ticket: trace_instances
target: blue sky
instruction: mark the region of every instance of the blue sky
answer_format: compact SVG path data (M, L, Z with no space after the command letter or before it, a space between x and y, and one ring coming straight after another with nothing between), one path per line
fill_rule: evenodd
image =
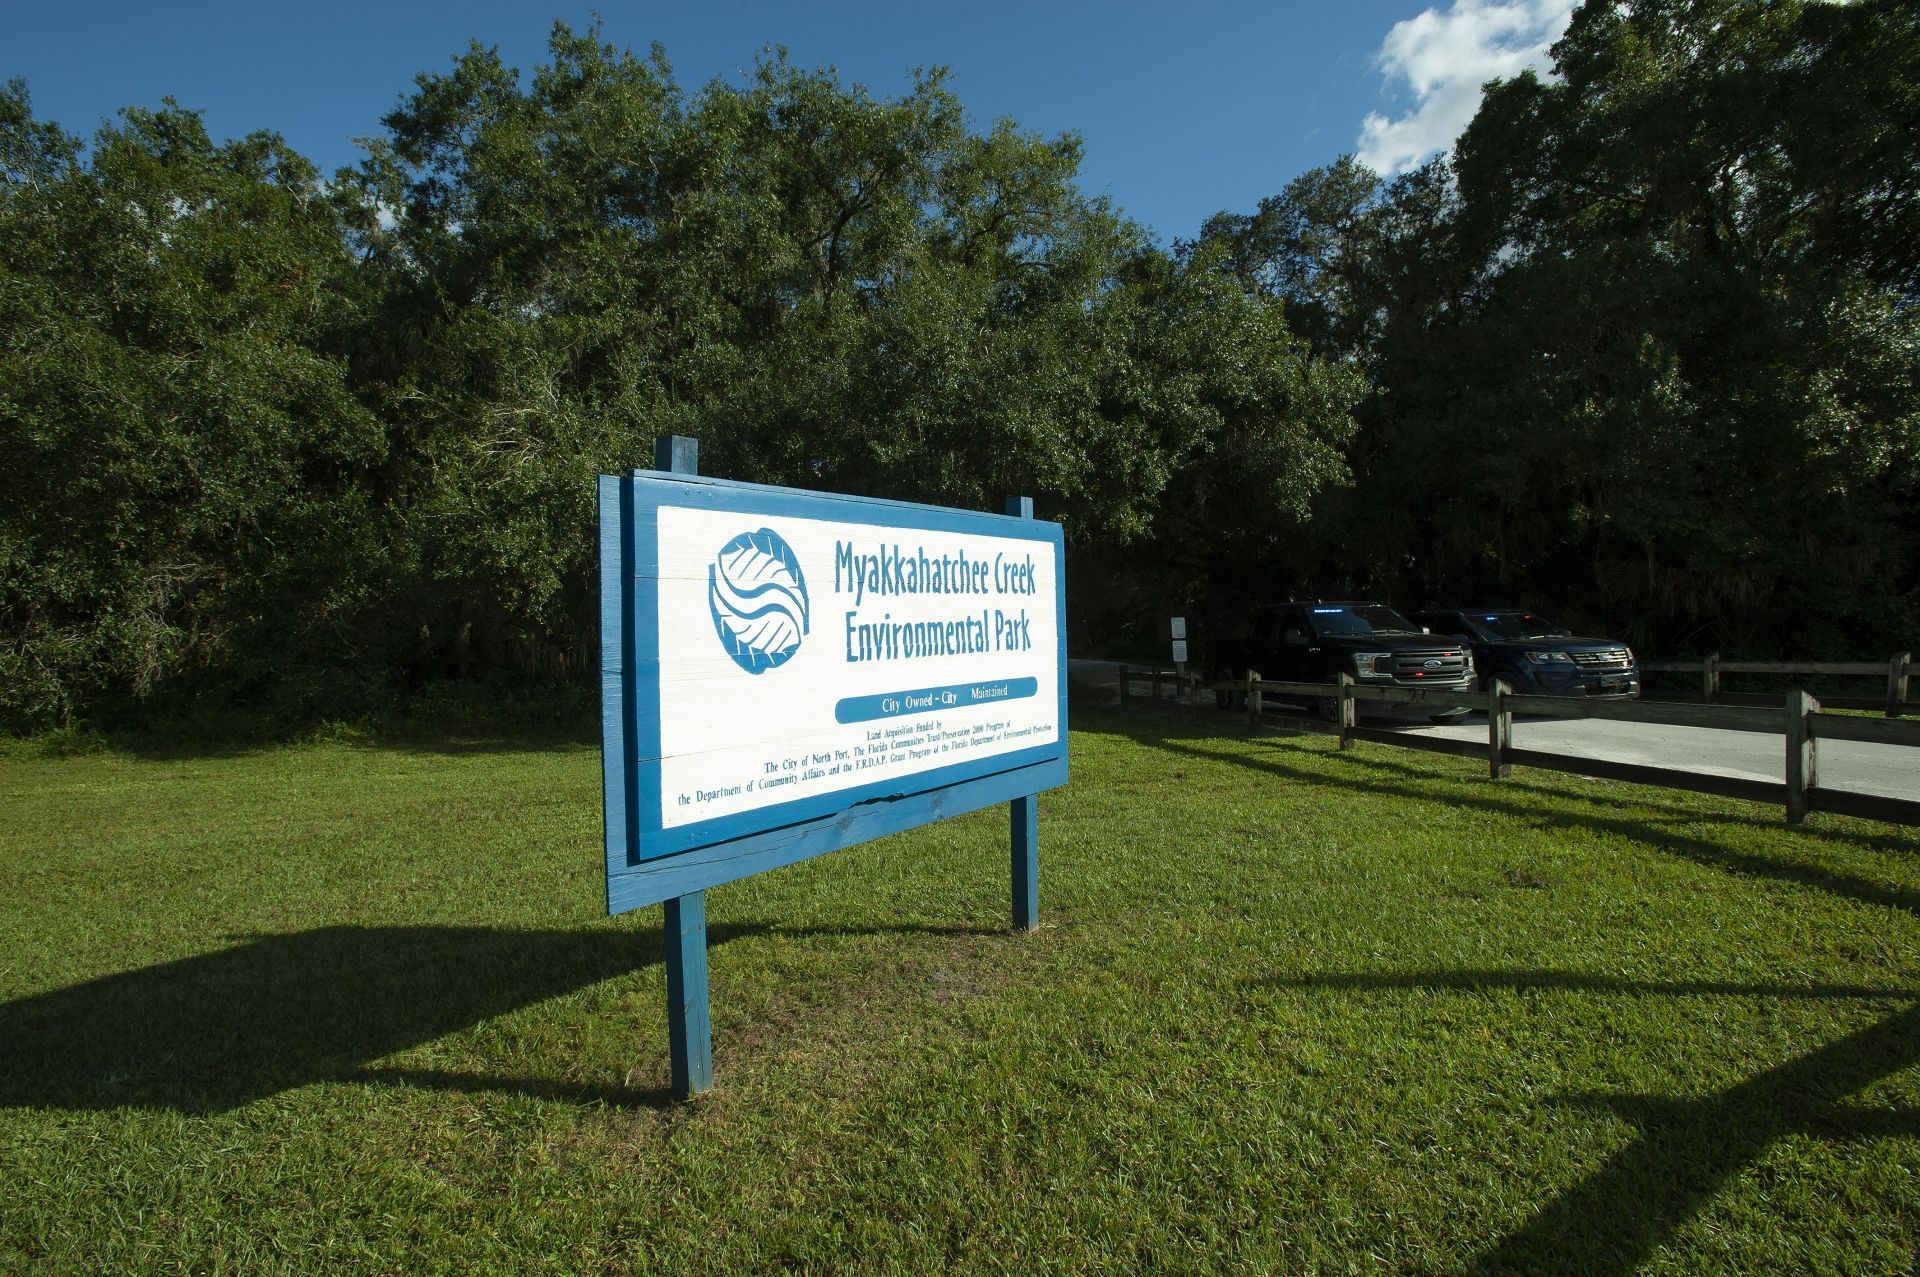
M1299 173L1352 150L1389 173L1446 146L1472 112L1483 80L1547 61L1541 49L1564 25L1573 0L1310 0L1192 4L988 2L964 6L740 0L668 4L599 0L606 38L642 50L660 40L685 87L736 74L766 45L785 45L800 64L828 64L882 96L905 88L912 67L941 64L953 70L952 87L982 126L1004 115L1041 134L1078 131L1086 143L1081 182L1169 239L1189 236L1217 209L1247 210ZM421 71L442 71L471 38L499 47L508 63L528 70L541 61L554 19L585 28L590 10L501 3L218 4L209 0L44 4L7 0L0 78L25 77L38 115L85 135L125 105L155 105L167 94L203 113L216 139L271 128L326 170L354 161L353 137L371 134Z

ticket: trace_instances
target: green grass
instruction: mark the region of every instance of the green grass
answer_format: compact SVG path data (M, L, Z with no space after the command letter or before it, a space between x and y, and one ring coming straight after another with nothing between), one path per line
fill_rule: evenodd
M1831 817L1788 831L1770 808L1532 773L1493 783L1470 763L1368 745L1342 757L1322 738L1239 738L1229 722L1080 713L1072 786L1042 800L1042 931L1007 934L1005 814L988 811L709 892L716 1091L694 1106L669 1106L657 910L600 918L597 751L581 741L303 744L234 754L0 758L0 1272L926 1272L1907 1272L1920 1231L1920 839Z

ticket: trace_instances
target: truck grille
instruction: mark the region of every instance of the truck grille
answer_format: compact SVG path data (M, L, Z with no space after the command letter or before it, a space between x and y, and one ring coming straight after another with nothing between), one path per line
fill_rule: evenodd
M1396 653L1390 665L1395 683L1418 685L1437 682L1456 683L1466 678L1468 659L1464 649L1437 649Z
M1600 651L1575 651L1570 654L1574 662L1583 667L1595 668L1610 667L1625 667L1629 660L1629 652L1625 648Z

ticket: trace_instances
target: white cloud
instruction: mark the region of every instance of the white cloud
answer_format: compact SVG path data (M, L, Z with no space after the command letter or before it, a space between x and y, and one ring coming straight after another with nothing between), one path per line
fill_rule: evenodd
M1366 115L1358 142L1358 159L1388 176L1411 169L1435 153L1449 149L1477 110L1485 81L1513 76L1528 66L1549 67L1548 47L1566 30L1575 0L1454 0L1449 11L1429 9L1392 27L1374 58L1390 85L1404 81L1413 98L1412 110L1392 120L1376 112Z

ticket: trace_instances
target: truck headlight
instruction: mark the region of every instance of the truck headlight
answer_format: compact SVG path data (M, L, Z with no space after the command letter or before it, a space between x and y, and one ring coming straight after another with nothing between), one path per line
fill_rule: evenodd
M1567 653L1556 651L1549 651L1541 652L1532 651L1524 653L1525 659L1531 663L1541 664L1572 663L1572 659Z
M1360 652L1355 654L1356 671L1359 678L1392 679L1391 663L1394 654L1385 652Z

